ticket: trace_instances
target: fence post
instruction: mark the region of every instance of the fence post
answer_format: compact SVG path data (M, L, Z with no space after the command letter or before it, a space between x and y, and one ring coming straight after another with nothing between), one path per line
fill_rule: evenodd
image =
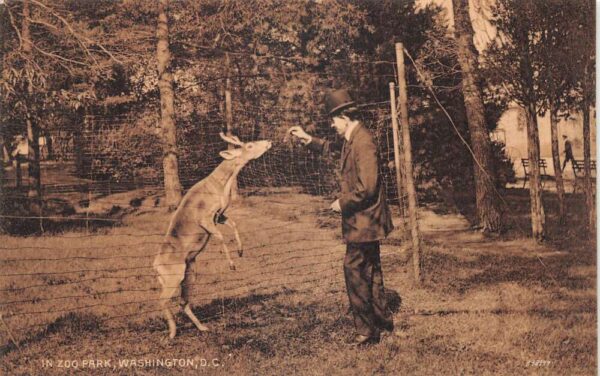
M21 159L20 154L17 154L15 158L16 164L15 162L16 180L16 188L21 188L22 186L22 172Z
M401 152L400 147L397 107L396 107L395 84L391 81L389 84L390 95L391 113L393 133L394 160L397 190L398 203L402 220L401 224L403 233L406 232L406 226L405 219L406 215L404 201L405 183L403 183L402 178Z
M399 92L399 110L401 118L402 137L403 145L404 167L406 188L408 200L408 207L412 241L413 261L415 279L417 283L421 283L421 265L420 248L419 229L417 215L417 200L413 174L411 141L410 136L409 121L407 103L407 90L404 59L404 49L402 43L396 43L395 48L397 63L397 68Z

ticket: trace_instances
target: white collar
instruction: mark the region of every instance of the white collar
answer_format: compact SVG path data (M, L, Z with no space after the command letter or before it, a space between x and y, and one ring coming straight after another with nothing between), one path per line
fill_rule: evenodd
M345 137L346 141L350 141L350 137L353 131L356 127L358 124L358 122L349 122L344 134L344 139Z

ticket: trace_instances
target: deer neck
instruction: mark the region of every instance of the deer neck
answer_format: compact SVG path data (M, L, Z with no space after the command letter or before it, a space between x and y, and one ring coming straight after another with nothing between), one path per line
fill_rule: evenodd
M225 160L209 175L214 180L220 185L225 186L229 180L236 177L239 172L244 165L245 164L240 164L234 160Z

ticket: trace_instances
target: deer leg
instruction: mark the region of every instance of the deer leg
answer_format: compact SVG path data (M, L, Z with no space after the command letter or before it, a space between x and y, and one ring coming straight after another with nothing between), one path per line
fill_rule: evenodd
M239 235L237 227L234 221L230 218L226 218L224 222L223 223L232 229L234 233L234 235L238 245L238 253L239 257L242 257L243 253L243 247L240 236Z
M209 331L208 327L202 324L194 314L191 308L189 301L189 288L192 272L192 266L195 260L195 257L203 250L207 243L209 239L208 233L203 239L198 242L188 254L186 261L186 265L185 276L181 285L182 296L183 304L184 302L183 310L185 313L191 320L199 331Z
M169 327L169 338L172 339L176 336L176 326L173 314L172 313L168 306L169 300L178 292L180 284L183 281L186 270L186 263L171 265L168 258L159 254L155 259L153 266L158 273L158 280L162 287L162 291L159 299Z
M226 246L224 238L220 231L217 229L215 224L213 223L209 223L207 224L203 224L203 226L210 234L215 236L222 244L222 248L225 254L229 264L229 266L231 270L235 270L236 269L234 264L231 258L228 247Z
M163 287L162 294L161 292L160 299L163 313L167 321L168 326L169 330L169 338L172 339L176 336L176 325L174 317L171 311L168 306L168 300L173 296L174 292L167 288Z
M203 331L209 331L208 327L202 324L194 314L191 308L189 301L189 284L191 277L192 272L191 271L191 264L193 261L188 262L185 274L185 277L181 285L182 289L182 297L184 304L183 309L185 313L191 320L197 328L198 330Z

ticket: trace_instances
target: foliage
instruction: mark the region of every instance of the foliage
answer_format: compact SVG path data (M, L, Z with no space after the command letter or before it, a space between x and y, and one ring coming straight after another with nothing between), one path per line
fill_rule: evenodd
M557 0L535 0L526 2L515 0L498 0L493 10L494 15L490 22L498 29L497 38L485 54L485 72L489 83L488 92L493 99L513 101L522 106L534 103L541 115L555 107L567 117L568 112L578 107L582 99L582 92L585 81L593 78L594 74L584 75L586 63L590 69L594 66L594 3L587 0L579 0L568 2Z
M77 19L77 14L69 11L73 8L73 1L60 1L50 2L35 0L30 0L31 15L30 21L32 53L29 57L23 49L25 42L19 28L22 21L21 13L23 1L13 0L5 2L1 7L0 20L3 35L2 52L2 74L0 81L3 108L1 121L5 124L21 124L27 113L39 124L45 124L44 120L51 110L55 110L59 107L66 109L76 108L83 102L82 97L93 97L92 87L94 82L100 81L110 73L112 66L110 62L116 60L95 38L95 32ZM83 5L82 9L88 9L89 5Z
M283 180L270 178L274 170L290 173L289 182L305 174L324 177L322 187L308 190L326 192L335 189L334 165L320 164L308 154L291 155L279 146L289 125L301 125L324 138L332 135L323 112L323 93L327 87L348 87L359 104L379 103L362 108L366 116L378 110L388 114L389 82L395 79L395 42L402 41L429 80L422 81L411 63L407 61L411 118L419 125L414 137L415 161L422 176L439 180L457 179L470 169L470 156L423 83L432 83L440 100L455 120L461 134L467 136L462 98L458 93L460 75L457 70L452 41L445 26L438 22L440 9L432 6L418 10L414 1L291 1L275 2L267 0L195 1L172 1L169 10L172 60L181 181L188 184L206 175L220 160L217 153L225 147L217 135L225 127L224 100L225 77L230 77L233 105L234 131L243 141L269 137L275 141L271 171L264 171L264 184L282 185ZM46 103L36 111L44 126L75 138L82 137L86 115L93 119L88 126L92 139L80 140L82 155L95 155L93 165L90 159L78 165L82 173L98 178L120 180L132 179L135 171L144 167L148 176L160 179L161 169L154 151L159 140L154 128L159 109L155 50L156 4L141 0L83 2L60 0L46 5L46 19L58 13L72 26L74 33L55 19L61 38L42 38L39 45L56 50L68 49L69 58L85 60L87 65L66 65L46 69L54 88L44 89ZM15 30L9 27L5 50L17 54L18 40ZM99 124L111 124L108 136L98 132ZM76 48L79 40L85 40L91 54ZM456 170L448 170L448 157L461 162L452 165ZM17 17L19 1L8 2ZM10 19L5 12L2 22L10 27ZM502 106L490 111L497 116ZM5 67L16 64L5 59ZM392 159L386 152L384 163ZM11 105L5 97L3 104Z
M131 181L140 179L147 182L156 182L160 180L162 149L156 145L160 145L160 137L157 132L157 128L147 122L140 121L133 124L123 124L119 127L105 130L88 145L89 149L89 169L85 169L90 173L87 177L100 180L112 180L116 182Z

